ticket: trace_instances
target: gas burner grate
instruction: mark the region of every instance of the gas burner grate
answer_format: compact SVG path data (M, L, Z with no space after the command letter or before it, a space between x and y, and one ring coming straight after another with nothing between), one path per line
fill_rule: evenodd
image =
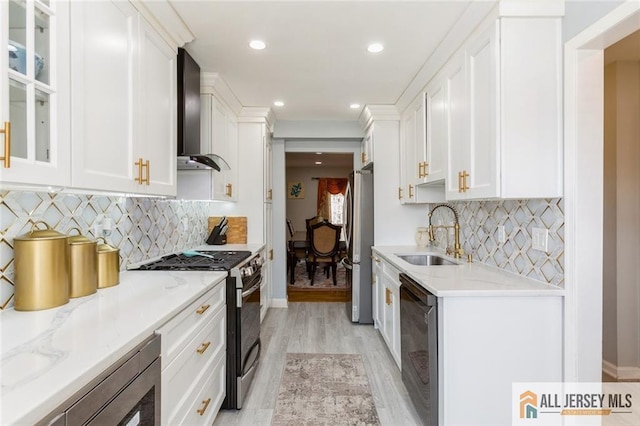
M174 254L165 256L155 261L139 266L137 270L159 270L182 271L194 270L215 271L226 271L231 269L247 258L251 255L251 251L208 251L202 250L197 252L214 257L196 256L188 257L183 254Z

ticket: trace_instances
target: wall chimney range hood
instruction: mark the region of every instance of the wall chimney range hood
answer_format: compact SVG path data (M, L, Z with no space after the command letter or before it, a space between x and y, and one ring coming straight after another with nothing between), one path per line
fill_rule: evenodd
M177 107L178 113L177 164L178 170L230 170L230 167L226 161L216 154L202 154L200 140L200 67L184 48L178 48L178 67L177 71L178 83L178 103Z

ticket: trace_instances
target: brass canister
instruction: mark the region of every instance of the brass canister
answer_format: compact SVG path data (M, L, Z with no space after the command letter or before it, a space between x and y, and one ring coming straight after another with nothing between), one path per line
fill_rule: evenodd
M98 278L98 267L97 242L81 235L81 231L77 228L72 228L72 231L77 231L78 235L69 235L67 239L69 250L70 272L70 298L75 298L89 295L97 292Z
M69 264L67 240L67 236L52 229L44 222L38 221L33 223L31 231L14 239L14 259L15 269L14 282L15 286L14 295L14 309L21 311L32 311L48 309L66 304L69 300ZM38 229L39 224L45 225L46 229Z
M102 240L102 243L98 244L97 248L98 256L98 288L104 288L113 286L119 284L119 249L113 247L107 244L103 238L99 236L98 240Z

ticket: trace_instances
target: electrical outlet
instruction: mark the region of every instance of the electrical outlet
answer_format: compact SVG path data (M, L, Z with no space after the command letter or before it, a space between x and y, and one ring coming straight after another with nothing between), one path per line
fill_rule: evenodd
M505 243L506 241L506 236L505 227L503 226L498 226L498 242L501 243Z
M546 252L548 248L548 229L543 228L532 227L532 249L538 250Z

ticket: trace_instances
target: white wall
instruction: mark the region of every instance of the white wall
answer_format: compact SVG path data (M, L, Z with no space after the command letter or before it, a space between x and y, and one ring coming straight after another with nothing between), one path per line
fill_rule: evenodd
M615 162L605 160L605 189L609 189L616 195L605 194L604 261L603 304L603 359L615 368L615 376L622 378L640 378L640 237L640 159L640 68L640 61L613 63L605 68L605 107L613 107L611 113L605 109L605 153L614 152ZM607 249L614 247L613 256ZM607 221L607 215L616 217ZM606 335L615 332L615 338ZM613 170L607 170L607 166L614 166ZM608 185L608 179L615 182Z

